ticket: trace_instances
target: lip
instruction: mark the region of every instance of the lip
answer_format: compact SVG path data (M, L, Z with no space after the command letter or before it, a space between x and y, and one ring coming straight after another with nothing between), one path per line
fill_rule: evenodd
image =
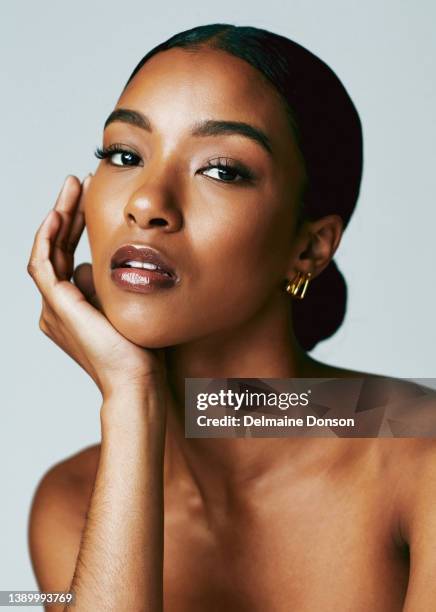
M111 279L121 288L142 293L148 293L156 289L171 288L178 282L179 278L174 268L162 253L150 246L128 244L122 246L116 250L111 259L110 265L111 271ZM128 266L124 265L129 261L135 261L143 263L149 263L158 266L158 269L152 270Z
M160 268L175 279L177 276L175 271L165 257L157 250L152 247L139 245L128 244L120 247L113 255L111 259L111 269L123 267L123 265L130 260L134 260L146 263L154 264Z

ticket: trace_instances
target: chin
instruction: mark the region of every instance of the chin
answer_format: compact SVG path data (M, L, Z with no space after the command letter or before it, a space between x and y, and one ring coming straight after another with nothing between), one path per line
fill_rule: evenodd
M174 322L174 317L163 319L162 317L154 318L147 317L138 313L126 312L120 313L120 309L112 313L110 309L104 309L104 314L114 328L125 338L136 345L144 348L157 349L167 347L182 342L186 339L181 335L181 331L179 326L175 329L168 325L169 320Z
M171 343L171 337L164 325L148 321L144 322L144 319L137 320L131 317L127 318L117 314L113 316L106 314L107 318L115 329L124 337L133 343L139 346L152 349L162 348Z

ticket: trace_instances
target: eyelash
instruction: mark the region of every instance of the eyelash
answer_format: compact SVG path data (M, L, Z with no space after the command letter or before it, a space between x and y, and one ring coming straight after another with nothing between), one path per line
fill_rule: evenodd
M208 161L206 165L198 170L198 172L204 171L206 169L216 169L220 172L227 172L230 170L240 177L238 180L232 181L228 181L217 179L213 177L208 177L221 182L237 183L242 182L250 182L254 180L254 176L248 168L237 162L228 158L219 157Z
M229 170L235 173L235 175L240 177L239 179L230 181L218 179L213 177L207 177L219 182L232 183L248 182L253 181L254 176L248 168L241 164L229 158L219 157L208 161L206 165L198 170L197 172L201 172L210 169L216 169L220 172L228 172ZM95 156L101 160L108 159L110 164L110 158L116 154L128 154L139 160L141 159L139 155L124 147L117 144L113 144L103 148L97 147L95 151ZM136 166L140 164L111 164L115 166L120 167Z
M104 160L102 159L107 159L111 157L115 154L123 154L123 153L131 155L139 160L141 157L132 151L117 144L113 144L103 148L97 147L95 151L95 156L99 159ZM120 167L122 167L117 164L111 164ZM122 164L125 165L130 165L128 164Z

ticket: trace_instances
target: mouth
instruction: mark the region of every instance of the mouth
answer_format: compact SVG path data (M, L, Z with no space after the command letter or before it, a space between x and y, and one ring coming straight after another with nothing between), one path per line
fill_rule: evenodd
M164 288L170 288L174 286L178 280L178 276L174 268L164 256L154 248L146 246L137 246L128 244L121 247L113 254L110 264L112 280L121 288L139 292L148 292L155 289Z
M119 268L132 268L136 270L148 270L155 271L159 273L175 280L177 279L177 275L175 271L162 255L156 250L149 247L140 247L132 245L125 245L118 249L111 258L111 270Z

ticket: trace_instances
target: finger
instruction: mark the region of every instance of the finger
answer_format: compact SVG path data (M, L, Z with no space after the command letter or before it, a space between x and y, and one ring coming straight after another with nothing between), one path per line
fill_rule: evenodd
M52 244L53 238L59 230L61 225L61 219L59 214L52 209L47 215L37 231L35 237L27 267L28 272L35 282L43 296L49 296L52 290L58 281L51 260Z
M79 202L81 191L81 184L77 177L72 175L68 175L58 196L53 209L60 213L63 221L61 230L55 244L55 246L65 250L67 240L74 214Z
M74 282L87 299L92 298L95 293L95 289L92 276L92 266L88 263L82 263L74 269L73 278Z
M90 303L98 309L101 310L101 305L98 299L93 280L91 264L87 263L80 264L74 271L73 276L74 282L79 289Z
M72 269L72 262L70 254L67 251L67 245L68 237L78 204L81 191L81 186L79 180L74 175L69 175L66 179L57 199L54 208L60 215L62 220L61 226L54 242L52 260L55 271L58 278L67 280L71 277Z
M85 226L84 207L86 193L93 174L90 173L84 180L82 185L82 189L79 200L67 239L66 250L69 254L74 254Z

